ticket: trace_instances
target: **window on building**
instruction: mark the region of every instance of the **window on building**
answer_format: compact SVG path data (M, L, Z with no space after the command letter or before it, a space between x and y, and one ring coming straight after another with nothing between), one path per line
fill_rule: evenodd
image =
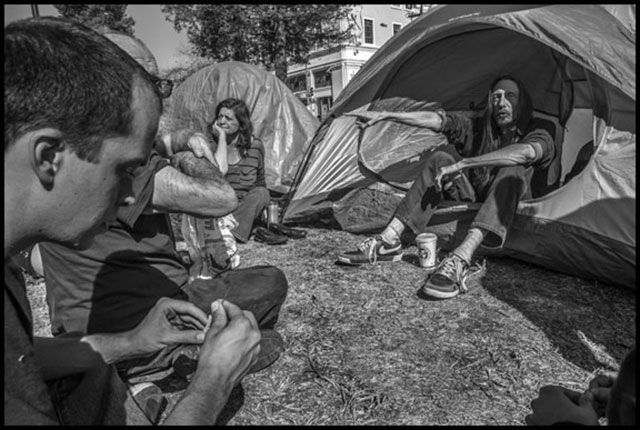
M315 83L315 88L330 87L332 82L331 77L331 73L326 69L318 70L313 72Z
M374 23L373 19L369 19L365 18L364 21L364 43L367 44L374 44Z
M401 24L395 23L393 23L393 35L397 34L401 29L402 28Z
M306 91L306 79L304 74L299 74L297 75L291 76L286 79L286 83L290 90L294 92Z

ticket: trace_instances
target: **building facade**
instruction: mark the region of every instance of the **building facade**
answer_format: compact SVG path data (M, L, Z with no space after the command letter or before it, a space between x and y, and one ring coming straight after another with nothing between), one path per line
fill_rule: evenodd
M368 5L357 5L353 7L348 19L340 23L341 29L346 29L352 26L352 38L347 44L313 51L307 64L289 65L287 83L292 90L320 120L324 119L342 90L361 67L377 50L415 17L436 5L394 5L370 4Z

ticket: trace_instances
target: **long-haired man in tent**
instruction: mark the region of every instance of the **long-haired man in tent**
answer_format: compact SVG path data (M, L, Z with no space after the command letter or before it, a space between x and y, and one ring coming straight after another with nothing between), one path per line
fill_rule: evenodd
M500 76L491 84L485 114L476 118L443 110L408 112L380 112L370 111L346 113L365 119L358 122L361 127L368 127L382 120L392 120L418 127L422 127L443 133L450 144L428 155L423 169L397 208L391 221L380 235L367 239L357 250L340 254L338 260L347 264L363 264L379 261L399 261L402 255L400 237L408 226L415 235L424 232L437 206L443 199L483 202L472 223L463 242L442 260L434 272L428 276L421 288L421 293L438 298L450 298L466 290L465 281L470 273L480 268L476 266L472 269L472 257L480 245L496 248L503 246L520 199L546 194L559 178L549 178L550 166L558 162L553 137L553 124L543 120L533 119L531 98L521 82L513 76Z

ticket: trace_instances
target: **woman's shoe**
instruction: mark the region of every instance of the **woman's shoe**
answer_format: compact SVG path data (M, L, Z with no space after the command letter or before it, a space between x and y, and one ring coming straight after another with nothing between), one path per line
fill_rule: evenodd
M254 240L264 243L268 245L274 245L285 244L288 240L288 236L278 234L267 229L263 227L259 226L254 231Z
M278 234L287 236L293 239L297 239L306 238L307 232L303 230L288 227L282 224L274 223L269 224L269 230Z

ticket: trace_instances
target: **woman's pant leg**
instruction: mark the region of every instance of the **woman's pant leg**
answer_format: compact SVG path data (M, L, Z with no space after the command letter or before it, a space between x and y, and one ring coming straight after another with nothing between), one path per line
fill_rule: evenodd
M248 192L240 198L238 206L234 212L232 212L239 225L232 232L235 237L239 242L243 243L247 242L251 233L255 220L259 218L264 209L268 206L270 199L269 191L263 187L256 187Z

